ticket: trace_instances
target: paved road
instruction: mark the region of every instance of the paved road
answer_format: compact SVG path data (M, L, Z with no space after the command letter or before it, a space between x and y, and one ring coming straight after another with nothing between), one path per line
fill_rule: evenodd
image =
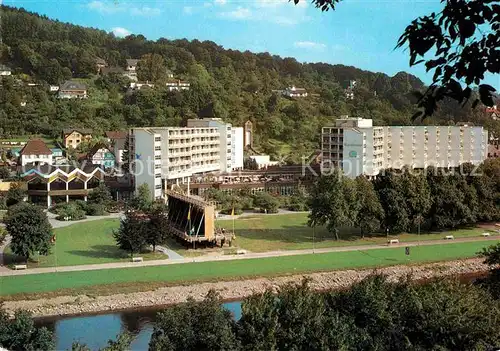
M485 238L460 238L453 240L433 240L417 242L410 242L391 245L363 245L315 249L280 251L275 251L259 253L248 253L244 255L236 255L205 256L190 258L158 260L147 261L134 263L130 262L121 262L102 264L40 268L16 271L0 271L0 276L11 276L49 273L109 269L154 266L159 266L197 262L221 261L225 261L241 259L288 256L319 253L358 251L364 251L376 249L386 249L398 247L402 248L407 246L411 247L420 246L426 246L440 244L450 244L460 242L489 241L499 241L499 236Z
M158 251L168 255L168 258L174 260L181 260L185 258L176 252L165 246L161 246L157 245L156 247L156 251Z

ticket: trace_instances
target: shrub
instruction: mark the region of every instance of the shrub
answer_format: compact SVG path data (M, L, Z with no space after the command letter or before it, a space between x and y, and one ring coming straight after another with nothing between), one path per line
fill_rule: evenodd
M271 213L277 213L280 202L277 198L267 193L263 192L263 193L256 194L254 198L254 203L256 207L260 208L261 213L262 212Z
M87 206L87 210L86 214L90 216L103 216L108 214L105 209L105 208L104 204L88 204Z
M68 203L61 203L56 205L49 210L58 215L55 219L61 220L65 220L66 217L69 217L71 221L86 219L85 211L75 202Z

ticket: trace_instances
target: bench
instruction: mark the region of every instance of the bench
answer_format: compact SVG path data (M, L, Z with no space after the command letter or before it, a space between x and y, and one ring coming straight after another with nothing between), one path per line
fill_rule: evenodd
M392 239L388 241L388 243L389 245L394 244L399 244L399 240L397 239Z
M133 257L132 260L132 262L143 262L143 257Z
M238 249L236 252L237 255L242 255L247 253L247 250L242 249Z
M449 240L453 240L454 238L454 236L452 235L448 235L443 239Z
M25 264L23 265L14 265L14 270L25 270L27 269L27 265Z
M486 232L482 233L482 236L485 237L489 237L490 235L490 233Z

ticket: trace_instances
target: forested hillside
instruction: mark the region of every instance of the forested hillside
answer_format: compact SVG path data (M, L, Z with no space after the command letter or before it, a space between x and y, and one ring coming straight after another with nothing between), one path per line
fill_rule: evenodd
M293 150L295 155L305 154L318 146L320 128L342 115L356 116L374 119L375 124L409 125L414 109L411 92L424 89L424 84L414 76L401 72L392 77L347 66L318 63L303 64L292 58L284 58L266 53L241 52L224 48L210 41L166 40L149 41L141 35L132 35L122 39L103 31L59 22L23 10L3 6L2 11L2 43L0 47L1 61L13 69L13 76L4 77L0 91L0 137L11 137L30 134L41 134L55 138L63 127L87 127L100 131L124 128L128 126L181 126L186 119L201 116L219 117L236 125L242 125L248 118L256 124L256 144L261 150L275 155ZM191 90L183 92L170 92L163 87L126 93L127 78L117 75L102 76L97 74L95 61L97 57L103 58L111 66L124 66L126 58L140 58L147 54L157 54L163 56L164 65L178 77L190 81ZM58 84L71 77L83 81L89 88L88 100L62 101L48 91L48 84ZM484 122L481 112L447 104L431 119L425 122L446 124L464 121ZM272 92L293 85L306 88L310 94L307 98L288 99ZM353 100L347 99L344 90L350 79L357 81ZM28 82L41 84L29 87Z

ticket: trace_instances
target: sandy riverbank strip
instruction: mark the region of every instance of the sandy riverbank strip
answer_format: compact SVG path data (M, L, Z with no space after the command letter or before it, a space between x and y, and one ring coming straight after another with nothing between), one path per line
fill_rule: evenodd
M63 296L45 299L31 300L7 301L3 303L3 307L7 312L12 313L19 308L31 311L35 317L84 314L136 308L169 305L185 302L188 297L192 297L196 300L202 300L209 290L216 289L224 300L242 299L252 294L262 292L268 288L276 289L280 286L292 282L299 283L305 278L310 279L310 286L317 291L345 288L373 273L380 273L388 275L393 282L410 275L416 280L420 280L447 276L471 274L485 272L488 267L482 263L482 259L476 259L460 260L419 265L383 267L385 268L357 270L346 270L255 279L204 283L197 283L190 285L163 287L153 291L90 297L86 295L70 296Z

